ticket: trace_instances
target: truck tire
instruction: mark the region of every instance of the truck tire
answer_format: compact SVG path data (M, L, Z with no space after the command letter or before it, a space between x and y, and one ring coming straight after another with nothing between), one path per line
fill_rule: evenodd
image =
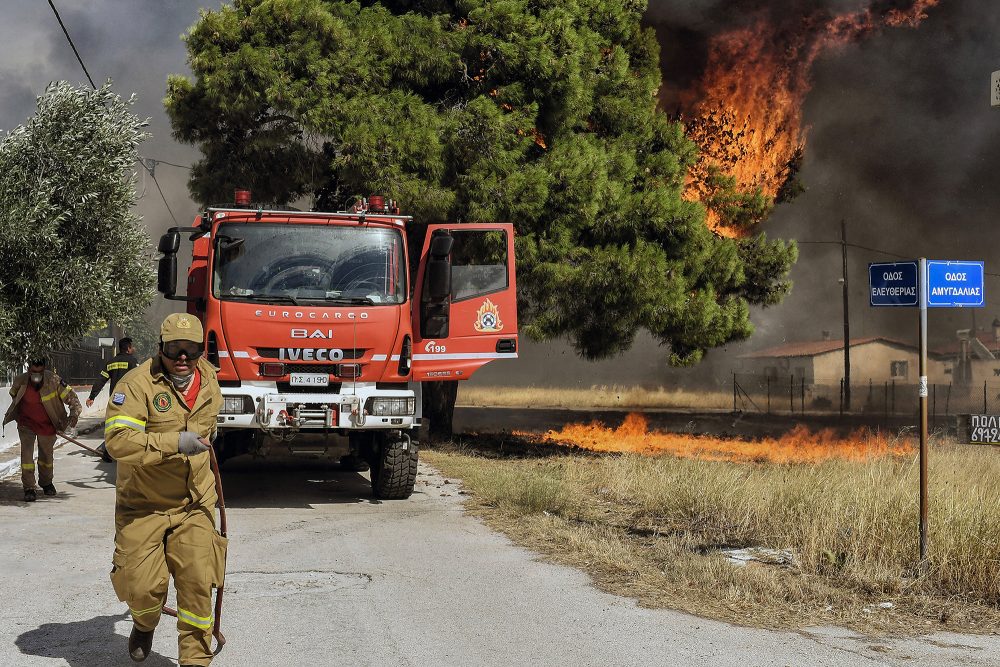
M412 494L417 474L418 462L418 444L404 435L395 435L380 439L376 461L371 467L371 473L373 496L378 499L406 499Z

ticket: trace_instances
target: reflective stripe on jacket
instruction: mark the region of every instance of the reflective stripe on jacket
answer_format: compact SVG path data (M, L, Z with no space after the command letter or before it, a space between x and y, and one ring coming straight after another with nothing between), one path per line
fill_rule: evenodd
M107 364L105 369L101 371L100 375L95 381L90 392L89 399L94 400L104 387L105 383L109 383L109 394L114 392L117 384L124 375L130 370L138 365L136 358L132 354L119 353Z
M117 385L116 392L123 401L109 401L105 424L105 435L108 451L118 461L117 500L119 509L169 513L182 511L195 504L214 508L217 498L208 452L190 456L177 453L179 434L183 431L193 431L209 440L215 434L222 398L214 367L203 358L198 359L197 368L201 375L201 386L194 407L189 409L183 398L170 381L158 357L147 361L127 373Z

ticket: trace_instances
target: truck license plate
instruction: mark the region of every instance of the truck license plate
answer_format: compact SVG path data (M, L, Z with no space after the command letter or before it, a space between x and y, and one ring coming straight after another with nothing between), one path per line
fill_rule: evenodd
M301 386L324 387L329 385L329 375L317 373L292 373L290 377L290 382L291 386Z

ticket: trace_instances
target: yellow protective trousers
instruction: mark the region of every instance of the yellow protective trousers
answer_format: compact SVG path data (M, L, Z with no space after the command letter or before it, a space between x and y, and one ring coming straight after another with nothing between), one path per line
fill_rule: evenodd
M22 483L25 490L35 488L35 469L34 452L36 438L38 445L38 469L39 485L44 486L53 483L54 461L53 449L56 439L56 435L37 435L29 429L18 426L18 431L21 447L21 461Z
M224 580L227 540L216 532L213 512L204 506L174 514L123 512L116 513L116 533L111 580L118 598L129 606L136 626L141 631L151 631L157 626L167 595L169 577L173 575L177 598L177 621L180 664L208 666L212 659L211 645L214 616L213 587L222 587Z

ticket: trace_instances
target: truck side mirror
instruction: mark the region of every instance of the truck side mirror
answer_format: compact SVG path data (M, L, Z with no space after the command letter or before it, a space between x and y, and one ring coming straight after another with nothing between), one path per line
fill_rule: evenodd
M431 259L428 265L428 295L432 301L447 301L451 293L451 266L448 260Z
M454 239L451 234L444 230L436 230L432 237L429 249L430 256L434 259L444 259L450 256L454 241Z
M429 299L436 302L447 301L451 293L451 263L450 256L453 245L454 239L447 231L439 230L433 234L430 244L427 269L428 273L428 282L427 286Z
M175 254L178 252L180 245L180 233L177 231L169 231L160 237L158 248L158 252L165 254Z
M451 255L454 239L447 230L439 229L433 233L429 245L425 281L425 289L421 305L421 337L426 338L447 338L449 329L451 285L452 278Z
M171 230L161 236L158 246L158 251L164 255L158 262L157 290L165 296L171 297L176 293L177 271L177 255L180 245L180 235L178 231Z
M177 272L177 258L176 254L168 254L161 258L158 263L157 290L165 296L169 297L174 295L176 290Z

